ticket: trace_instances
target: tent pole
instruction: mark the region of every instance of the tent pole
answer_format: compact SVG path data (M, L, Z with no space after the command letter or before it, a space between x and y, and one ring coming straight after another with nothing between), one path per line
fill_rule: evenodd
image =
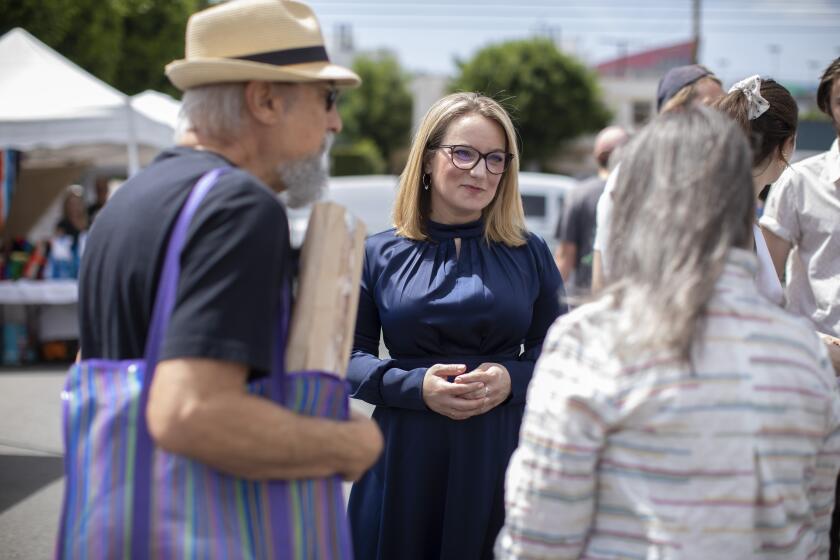
M132 106L130 96L126 96L127 137L128 174L129 178L139 170L139 158L135 124L135 117L134 110Z

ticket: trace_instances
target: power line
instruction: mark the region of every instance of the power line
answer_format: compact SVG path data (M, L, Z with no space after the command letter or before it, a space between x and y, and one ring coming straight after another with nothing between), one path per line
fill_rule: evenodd
M433 15L420 15L412 17L411 20L390 15L372 15L361 16L349 14L336 14L319 18L324 20L328 19L332 20L339 19L357 22L361 24L398 24L402 26L421 28L420 21L433 21L435 25L448 26L454 25L459 27L466 25L476 28L482 28L486 24L494 21L509 22L532 22L537 21L544 22L548 20L555 21L559 23L579 23L597 25L631 23L635 25L639 23L655 26L657 30L661 30L661 25L668 25L676 23L689 23L691 18L648 18L644 17L632 18L604 18L564 17L550 18L535 16L494 16L472 17L467 21L459 19L445 18ZM793 29L800 28L820 28L840 32L840 28L833 21L817 20L810 22L788 23L779 22L757 21L744 22L740 21L720 20L703 18L703 23L708 25L736 27L742 29L750 29L758 27L780 29L789 28Z
M572 14L568 12L549 13L538 9L532 13L520 10L503 11L464 15L454 15L435 12L426 12L420 8L413 12L408 9L389 11L379 10L364 12L349 10L333 11L321 10L318 14L319 18L332 17L360 18L377 17L399 17L403 19L418 17L434 18L443 20L464 19L472 20L493 18L518 19L540 17L548 17L571 20L592 20L615 19L627 20L672 19L690 17L691 10L670 13L659 12L654 16L639 10L617 15L613 10L608 17L597 13L585 15ZM722 21L740 25L753 23L756 19L765 20L783 20L779 23L811 21L820 22L840 30L837 19L831 18L840 18L840 11L820 13L795 13L791 12L757 13L753 12L740 17L734 17L716 14L709 15L708 10L704 10L703 20Z
M563 29L563 36L578 40L587 36L597 41L605 37L619 37L625 46L615 45L624 52L629 52L631 44L645 43L652 45L691 40L694 28L692 22L693 0L635 0L631 3L624 0L522 0L514 3L508 0L314 0L307 0L325 25L348 23L364 35L379 36L384 30L401 42L413 43L419 33L430 43L439 43L463 37L465 45L484 34L499 39L520 36L529 36L550 29ZM830 50L840 43L840 1L778 0L702 0L701 26L705 46L721 41L731 42L738 34L751 43L794 43L802 46L810 37Z
M492 9L517 12L532 10L565 11L580 9L590 10L595 9L624 10L633 13L643 10L653 10L660 13L671 12L690 12L692 8L690 0L683 5L671 3L664 6L661 1L655 0L648 4L635 2L631 5L625 2L599 2L595 1L586 3L564 4L554 1L544 4L531 1L512 4L506 0L495 3L487 0L476 0L472 5ZM390 0L379 2L368 0L359 0L335 1L325 0L320 2L312 1L310 3L320 16L333 8L359 10L357 9L388 10L404 13L406 9L437 10L442 7L450 9L441 14L446 17L468 17L476 14L472 9L459 13L450 0L437 0L397 2ZM729 3L722 6L710 6L703 8L706 13L735 14L746 12L753 14L771 13L778 14L799 14L816 16L840 14L840 9L827 7L822 3L808 4L800 2L795 4L785 1L776 2L766 0L758 4L737 6ZM460 0L459 6L470 5L466 0Z
M489 19L478 25L474 22L446 20L442 21L424 16L414 18L410 21L387 16L370 19L352 19L354 27L363 28L382 28L415 30L419 32L430 32L448 30L465 30L486 31L531 28L535 22L546 23L545 18L518 18L514 21L503 17ZM809 24L791 24L763 22L720 22L703 20L707 32L726 33L737 33L762 31L789 34L815 33L820 34L838 34L838 29L834 24L824 22ZM689 30L690 22L688 18L680 20L670 19L653 20L648 18L629 28L622 28L622 34L661 32L680 32L673 28L674 24L682 24ZM627 23L625 19L576 20L557 19L551 22L561 26L574 23L576 33L584 31L595 34L603 33L615 34L615 29L603 29L603 25L611 25ZM348 18L333 17L329 21L348 21ZM592 28L582 28L581 25L588 25ZM327 17L322 17L322 21L327 21ZM425 19L426 26L420 22Z
M575 32L602 34L605 26L621 26L624 33L632 35L670 30L675 26L690 25L694 0L685 0L683 5L672 2L665 6L658 0L637 0L631 7L622 1L596 0L583 4L578 0L563 2L556 0L527 0L512 5L508 0L460 0L457 7L468 9L453 8L451 0L408 0L403 2L392 0L310 0L323 21L349 21L358 28L436 31L498 31L521 30L523 26L546 25L554 27L574 27ZM823 35L833 33L840 35L840 10L815 2L792 3L787 0L763 0L759 2L734 4L731 0L722 4L707 0L700 21L709 33L731 34L744 32ZM472 7L480 4L484 9L477 12ZM656 10L656 17L651 17L650 10Z
M482 27L483 23L476 26L476 22L490 22L497 20L508 23L516 21L554 20L560 23L587 23L601 25L636 23L643 23L656 26L690 21L691 11L672 15L660 13L655 17L637 11L621 16L611 15L606 17L600 14L576 15L565 13L554 15L543 13L528 14L518 9L514 13L492 12L461 14L453 14L437 12L425 13L421 10L417 13L407 13L404 9L395 13L384 13L380 10L375 13L363 13L352 11L322 12L318 14L321 19L345 19L364 24L399 25L405 27L418 27L421 20L434 21L436 25ZM825 28L840 33L838 19L822 17L817 13L791 19L780 18L778 14L752 14L749 19L713 16L706 14L710 10L705 10L702 19L704 24L715 26L730 26L745 29L763 28L782 29ZM773 17L776 21L767 21L768 17ZM833 14L840 17L840 10ZM470 22L465 24L460 21Z
M530 8L554 8L558 9L604 7L655 8L659 10L690 9L692 0L685 0L681 3L672 1L666 5L660 0L635 0L631 6L624 0L593 0L588 2L577 0L569 2L564 2L556 0L527 0L514 4L513 7ZM453 0L408 0L404 1L394 0L309 0L309 4L316 9L327 6L345 6L357 7L362 5L385 6L442 6L457 9L453 4ZM792 5L789 0L762 0L758 2L746 3L740 1L740 6L731 1L719 2L723 6L715 7L714 2L710 2L710 9L720 10L731 9L752 9L756 7L773 6L807 9L828 9L824 2L814 2L800 1ZM471 5L512 7L510 0L458 0L458 6Z

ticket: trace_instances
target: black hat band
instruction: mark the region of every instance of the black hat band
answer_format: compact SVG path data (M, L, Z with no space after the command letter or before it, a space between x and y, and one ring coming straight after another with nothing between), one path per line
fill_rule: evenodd
M236 59L273 65L282 66L315 62L330 62L326 50L323 46L313 46L300 48L273 51L244 56L232 57Z

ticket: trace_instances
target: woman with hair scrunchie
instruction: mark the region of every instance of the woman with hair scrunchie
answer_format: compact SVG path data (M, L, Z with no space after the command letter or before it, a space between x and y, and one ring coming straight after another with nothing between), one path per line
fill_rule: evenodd
M731 87L727 95L714 102L712 106L735 120L746 135L752 148L752 172L754 192L757 199L764 189L776 181L788 166L795 147L795 139L798 123L798 106L788 90L771 79L761 79L757 74L738 82ZM784 293L765 240L758 226L755 222L753 228L756 252L759 260L757 283L759 291L774 303L781 306L784 300Z

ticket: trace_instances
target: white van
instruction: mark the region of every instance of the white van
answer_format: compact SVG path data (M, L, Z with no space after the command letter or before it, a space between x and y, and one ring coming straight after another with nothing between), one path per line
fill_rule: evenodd
M331 177L324 199L336 202L344 206L355 216L363 221L368 235L380 232L392 227L391 214L398 184L398 175L368 175L366 176L353 176ZM292 247L299 247L303 241L311 209L307 206L299 209L287 209L291 231L290 240Z
M365 223L369 235L383 231L392 227L391 214L397 191L399 177L394 175L369 175L367 176L347 176L330 178L329 187L325 198L343 205L353 214ZM562 215L564 199L568 191L576 186L577 181L569 176L528 172L520 172L519 185L528 229L544 238L553 250L555 244L554 235L558 220ZM310 210L305 208L288 211L290 221L292 246L299 246L303 239Z
M558 223L562 216L566 197L570 190L576 187L579 182L575 179L564 175L528 172L520 172L519 179L519 188L525 214L528 229L544 238L553 252L556 245L555 234Z
M370 175L366 176L347 176L330 178L329 188L326 194L327 199L345 206L348 210L365 223L368 235L375 234L393 227L391 215L397 192L399 177L395 175Z

